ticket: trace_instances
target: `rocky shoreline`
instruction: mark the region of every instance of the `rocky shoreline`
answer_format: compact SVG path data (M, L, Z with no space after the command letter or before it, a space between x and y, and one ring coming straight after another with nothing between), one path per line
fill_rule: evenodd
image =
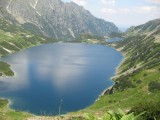
M117 67L116 69L116 73L115 76L111 77L111 80L114 81L114 84L103 91L100 95L100 97L105 95L109 95L114 93L114 87L116 83L115 84L116 80L115 82L116 78L117 78L121 75L118 75L118 74L120 70L120 66L123 64L127 57L126 56L124 53L123 54L121 50L124 48L119 48L115 50L119 51L117 52L121 52L124 58L123 59ZM116 45L114 44L112 45L111 46L115 48L114 46Z

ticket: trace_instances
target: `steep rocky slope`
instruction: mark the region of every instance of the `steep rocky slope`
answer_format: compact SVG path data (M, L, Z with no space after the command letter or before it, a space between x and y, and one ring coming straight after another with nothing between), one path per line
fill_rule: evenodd
M7 12L12 18L10 21L14 21L12 20L15 19L14 22L17 21L17 23L21 24L24 28L29 30L37 34L41 34L49 37L53 37L59 39L71 40L80 35L84 33L88 33L100 36L104 36L108 35L112 32L119 32L118 28L112 23L111 22L107 22L101 19L99 19L95 17L88 11L74 3L73 2L65 3L60 0L4 0L0 0L0 6L2 10ZM2 15L0 16L6 16L5 12L5 15L0 14ZM7 20L9 20L9 17L7 17Z

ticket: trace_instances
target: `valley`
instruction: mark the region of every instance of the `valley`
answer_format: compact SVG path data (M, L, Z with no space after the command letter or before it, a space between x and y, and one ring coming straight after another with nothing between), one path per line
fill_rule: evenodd
M160 120L160 60L160 19L154 19L140 25L131 27L124 32L120 32L118 28L114 23L106 21L100 18L95 17L87 10L73 2L63 2L59 0L37 0L33 1L27 0L0 0L0 72L0 93L2 97L0 100L0 120L72 120L92 120L103 119L102 116L105 116L108 111L114 111L110 113L115 114L121 112L124 116L132 114L137 115L144 113L140 116L140 120ZM75 100L71 99L74 95L70 94L66 94L67 98L69 98L68 103L74 104L62 111L59 102L63 101L62 98L58 92L66 92L71 93L77 90L82 90L85 94L78 93L74 96ZM66 83L66 74L72 75L79 81L85 83L82 88L74 90L71 88L79 85L70 77ZM42 106L45 110L44 100L48 100L47 104L50 112L39 113ZM120 62L122 58L116 56L123 53L124 59L119 66L115 64ZM63 88L58 91L52 89L54 85ZM50 79L56 77L56 83L51 83ZM52 101L56 101L54 91L57 95L57 102L54 106ZM34 107L26 104L29 102L25 102L26 99L32 103ZM60 111L52 113L53 107ZM23 100L18 100L15 96L23 97ZM109 70L105 69L110 65L114 65ZM74 86L70 87L62 86L68 84ZM111 61L105 56L110 55ZM105 61L109 60L111 63L107 64ZM80 103L87 103L82 107ZM105 89L103 95L99 94ZM117 40L120 36L124 39ZM108 11L116 14L116 11ZM37 96L31 96L34 92ZM18 101L16 105L12 101ZM87 113L90 118L85 117ZM108 12L105 8L103 12ZM108 53L105 49L110 49ZM18 70L18 73L15 72L14 69ZM83 88L90 92L85 92ZM93 99L89 98L92 94ZM36 66L43 65L39 68ZM48 92L44 91L48 88ZM49 91L52 95L48 95ZM76 104L79 108L75 108ZM11 109L13 105L15 109ZM44 93L44 98L41 93ZM40 107L34 106L35 105L39 105ZM111 39L112 39L108 41L105 39ZM19 73L18 77L15 75ZM92 88L88 86L93 85ZM20 110L24 107L23 111ZM106 86L106 80L108 83ZM95 87L97 85L100 87ZM16 109L16 107L21 109Z
M125 33L127 37L124 40L112 43L102 42L101 41L97 39L97 44L104 44L112 46L116 48L117 49L121 50L125 57L126 58L118 69L117 74L113 79L115 81L115 85L112 88L112 92L106 92L105 95L101 96L94 104L87 108L78 112L76 112L70 113L64 116L64 119L69 119L73 117L74 118L82 116L83 117L85 112L86 113L91 112L98 115L98 116L105 113L106 111L111 110L116 110L117 106L127 112L132 108L139 105L144 104L144 105L149 103L152 104L159 102L159 95L160 97L159 91L159 87L153 87L154 85L158 85L159 83L160 74L159 65L159 58L155 55L159 54L159 43L155 43L156 37L156 36L160 34L155 30L155 34L154 32L153 35L149 36L146 37L145 32L140 34L133 35L133 36L127 34L131 34L131 32L127 33L128 32ZM87 40L89 39L84 37L84 39L82 38L83 43L95 44L93 43L95 42L92 43ZM146 46L150 48L151 52L146 52L145 54L146 48L145 50ZM139 55L137 60L134 54ZM150 61L146 62L147 58L150 58ZM136 45L132 45L136 43L138 48L135 47ZM126 72L130 70L133 69L131 72ZM139 57L143 55L146 57ZM147 42L144 45L143 42ZM126 66L130 66L131 67L126 67ZM136 31L136 29L132 31ZM147 32L151 32L153 31L149 31ZM137 39L138 41L138 45L137 43ZM146 59L144 58L147 57Z

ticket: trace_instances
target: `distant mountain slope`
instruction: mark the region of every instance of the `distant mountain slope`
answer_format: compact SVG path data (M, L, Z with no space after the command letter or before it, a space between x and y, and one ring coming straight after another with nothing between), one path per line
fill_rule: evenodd
M23 28L19 26L16 25L16 21L10 16L6 15L5 17L7 18L8 17L14 21L15 21L15 24L11 24L10 22L6 21L6 19L0 17L0 57L4 55L10 54L14 52L23 50L23 49L31 47L42 44L53 42L57 42L57 40L52 38L53 39L42 36L33 34L31 32L27 31ZM10 65L1 61L0 62L0 78L2 77L9 76L13 76L14 74L12 70L10 69Z
M42 36L33 34L21 27L10 23L4 19L3 20L0 16L0 56L7 55L5 54L10 54L16 51L19 51L23 49L28 48L33 46L42 44L57 41L54 39L52 39Z
M160 35L160 19L154 19L156 20L152 20L144 24L137 26L133 27L135 26L133 26L126 31L126 34L130 35L139 34L145 34L143 33L150 35L151 34L156 35Z
M154 61L154 65L159 64L160 60L159 58L160 56L160 46L159 48L160 42L160 19L156 19L148 22L139 26L133 27L128 29L126 33L125 34L126 38L124 41L120 42L119 41L118 47L121 47L123 52L127 52L129 54L130 58L128 58L128 62L131 64L128 64L127 69L130 69L130 67L134 67L136 65L140 63L145 65L146 66L151 66L151 64L150 63ZM131 61L133 62L130 62Z
M106 22L105 20L99 19L95 17L88 11L74 3L73 2L65 3L60 0L4 0L0 0L0 5L1 9L5 11L13 17L10 21L13 21L13 18L26 29L30 30L32 32L37 34L41 34L49 37L53 37L59 39L71 40L80 35L85 33L89 33L94 35L103 36L109 35L110 33L115 32L119 32L118 28L112 23L110 22ZM0 16L6 16L4 15L0 14L2 15ZM6 19L9 20L9 18Z

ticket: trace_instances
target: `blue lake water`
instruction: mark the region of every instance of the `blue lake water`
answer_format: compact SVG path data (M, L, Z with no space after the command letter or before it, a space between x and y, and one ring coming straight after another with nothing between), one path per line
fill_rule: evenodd
M123 58L122 54L118 52L114 49L110 47L99 45L78 44L68 43L57 43L53 44L48 44L36 47L31 48L26 50L2 57L0 59L7 62L12 65L12 69L17 73L14 77L0 78L0 97L11 99L12 103L10 105L11 108L18 110L27 111L38 115L43 114L50 114L55 115L59 113L59 106L61 106L60 114L82 109L94 103L102 91L113 84L113 82L110 77L114 76L116 68L122 60Z

